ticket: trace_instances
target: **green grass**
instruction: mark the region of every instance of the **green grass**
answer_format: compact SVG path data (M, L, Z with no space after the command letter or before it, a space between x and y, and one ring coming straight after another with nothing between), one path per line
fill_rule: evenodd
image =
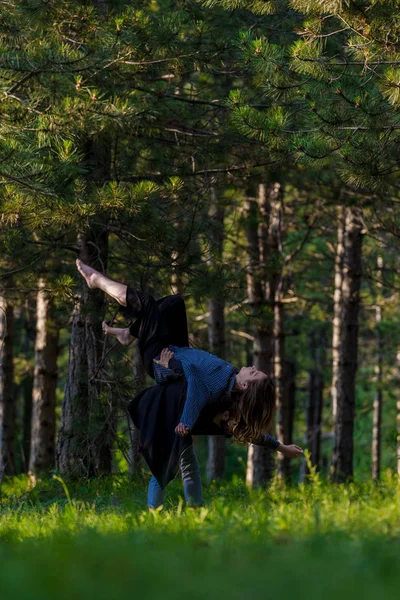
M382 484L355 484L344 486L330 486L315 478L312 484L284 488L276 481L268 491L249 492L239 479L222 486L213 485L205 488L206 508L185 510L179 496L181 489L180 481L173 482L164 511L149 513L146 509L146 489L143 483L130 483L122 477L68 486L68 499L61 483L53 481L43 482L29 492L25 478L10 479L3 485L0 514L0 595L2 599L46 600L53 598L76 600L83 598L111 600L128 597L173 599L183 597L201 599L294 598L346 600L352 598L398 598L400 593L400 488L395 477L387 474Z

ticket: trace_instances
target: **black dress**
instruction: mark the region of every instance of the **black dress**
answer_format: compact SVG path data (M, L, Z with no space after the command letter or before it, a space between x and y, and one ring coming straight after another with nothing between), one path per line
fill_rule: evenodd
M164 488L176 475L179 469L179 460L183 451L193 443L192 435L182 436L175 433L175 427L179 424L186 398L187 385L182 369L177 368L175 376L165 382L146 389L137 395L128 405L128 410L133 422L139 431L139 449L160 486ZM148 374L154 378L153 359L169 344L184 347L189 346L185 305L182 297L178 295L169 296L158 301L148 294L127 287L127 306L123 311L125 315L136 319L130 328L131 334L138 338L140 351ZM191 431L194 435L222 435L231 436L213 422L214 416L229 409L233 404L228 395L204 408ZM275 449L278 442L267 436L261 445Z
M127 407L133 422L139 431L139 450L161 487L165 488L178 472L181 453L193 443L192 435L180 436L175 433L175 428L180 420L186 398L186 382L182 377L174 381L170 381L148 388L136 396ZM222 428L213 422L213 418L219 413L229 409L230 403L225 401L208 405L203 411L191 432L195 435L226 435Z
M137 395L128 405L128 410L133 422L139 431L139 450L145 459L152 473L163 488L174 478L178 471L180 455L193 441L191 435L180 436L175 433L175 427L179 423L185 402L187 385L182 370L178 367L175 376L166 382L146 389ZM127 287L126 306L120 310L128 318L136 319L130 327L130 334L138 338L139 348L147 373L154 378L153 360L168 344L183 347L189 346L186 311L184 300L180 295L168 296L157 301L149 294ZM218 402L204 409L192 431L193 434L224 435L223 431L213 421L214 416L222 410Z

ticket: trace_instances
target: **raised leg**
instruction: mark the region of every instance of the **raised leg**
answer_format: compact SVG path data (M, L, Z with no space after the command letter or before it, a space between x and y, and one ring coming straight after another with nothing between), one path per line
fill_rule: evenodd
M114 281L104 275L81 261L77 258L76 263L77 269L84 278L89 288L96 288L102 290L115 300L122 306L126 306L126 296L127 286L123 284Z
M115 328L108 326L104 320L102 326L104 333L109 336L116 338L123 346L128 346L132 343L135 338L131 335L129 327L125 328Z
M189 346L187 316L184 298L179 295L171 295L157 301L159 309L167 326L169 333L170 344L180 347L185 347Z

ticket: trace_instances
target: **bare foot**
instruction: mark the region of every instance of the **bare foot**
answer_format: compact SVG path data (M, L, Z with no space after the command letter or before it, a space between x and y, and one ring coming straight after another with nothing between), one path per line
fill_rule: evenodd
M102 326L105 335L111 336L116 338L122 345L127 346L131 344L134 338L130 333L129 328L115 328L108 326L104 320Z
M97 287L96 282L98 271L89 266L84 263L79 259L77 259L76 262L77 269L84 278L88 287L93 289Z

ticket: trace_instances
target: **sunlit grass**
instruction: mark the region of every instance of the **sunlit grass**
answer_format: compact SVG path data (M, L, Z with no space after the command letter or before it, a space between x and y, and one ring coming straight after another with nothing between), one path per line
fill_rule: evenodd
M381 585L385 587L385 598L398 597L400 587L400 489L396 477L388 473L379 485L369 483L332 486L315 477L313 482L287 488L276 480L268 491L248 491L240 479L221 486L214 484L205 488L206 507L196 510L184 508L179 480L173 483L163 511L147 512L145 483L130 482L122 477L68 485L68 498L61 482L52 480L44 481L31 490L27 479L19 478L3 482L0 518L0 597L40 600L51 598L122 598L128 594L136 594L143 598L192 596L196 598L220 597L222 593L232 598L273 597L337 598L338 592L343 597L378 598Z

